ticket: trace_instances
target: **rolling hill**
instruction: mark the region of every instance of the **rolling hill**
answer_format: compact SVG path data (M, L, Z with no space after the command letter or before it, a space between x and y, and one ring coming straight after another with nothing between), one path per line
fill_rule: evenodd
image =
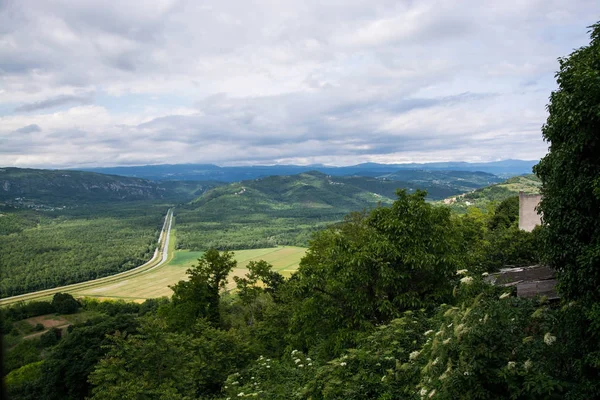
M541 181L533 174L511 177L503 182L474 190L463 195L448 198L440 202L449 205L455 212L465 212L468 206L474 206L484 208L490 202L494 201L499 202L509 197L518 195L521 190L527 194L535 194L540 193L541 185Z

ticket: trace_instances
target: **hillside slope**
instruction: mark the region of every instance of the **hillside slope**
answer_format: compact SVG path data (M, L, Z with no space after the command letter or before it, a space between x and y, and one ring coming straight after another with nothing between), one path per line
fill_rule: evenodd
M485 208L488 203L494 201L499 202L509 197L517 195L522 191L527 194L535 194L540 193L541 185L541 181L533 174L513 177L503 182L475 190L471 192L458 196L448 198L442 201L445 204L449 205L454 211L463 212L470 206Z
M217 186L218 182L163 182L159 183L143 179L78 171L7 168L0 168L0 201L9 205L39 208L68 205L75 203L93 203L148 200L167 199L174 201L187 201L197 196L210 188Z

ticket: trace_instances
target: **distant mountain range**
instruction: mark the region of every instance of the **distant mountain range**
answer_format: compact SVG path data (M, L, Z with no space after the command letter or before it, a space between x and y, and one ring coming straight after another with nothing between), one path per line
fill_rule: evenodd
M502 178L530 173L537 160L504 160L495 162L481 163L455 162L396 164L365 163L352 166L337 167L318 165L299 166L294 165L250 166L222 167L210 164L174 164L99 168L79 169L84 171L141 178L153 180L210 180L226 182L236 182L245 180L277 175L282 176L292 175L310 171L316 171L335 176L348 176L355 175L359 176L378 177L389 175L405 170L486 172Z

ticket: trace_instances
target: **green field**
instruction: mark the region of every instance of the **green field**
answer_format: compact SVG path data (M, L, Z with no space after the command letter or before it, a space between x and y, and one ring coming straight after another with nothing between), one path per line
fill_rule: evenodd
M73 295L79 297L84 296L111 299L121 299L135 301L142 301L146 299L172 295L172 291L169 286L187 278L186 270L197 262L198 258L202 256L202 252L184 251L175 251L174 257L166 264L157 268L127 279L111 282L104 285L92 287L73 292ZM297 269L301 258L304 256L306 249L299 247L289 247L283 247L234 251L238 266L232 272L227 286L230 290L235 286L232 277L245 275L247 271L246 266L252 260L264 260L272 264L274 270L288 276Z

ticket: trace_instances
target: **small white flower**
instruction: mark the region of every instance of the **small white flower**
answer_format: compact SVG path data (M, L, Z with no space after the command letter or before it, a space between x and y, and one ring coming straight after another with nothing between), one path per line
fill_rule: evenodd
M244 394L245 393L241 392L236 396L241 397L245 396L244 395Z
M299 364L298 366L299 368L303 368L304 366L304 364Z
M345 366L348 364L346 362L342 362L341 361L340 366Z
M507 292L499 296L499 299L504 299L510 296L510 294L511 293Z
M292 350L291 354L294 355L298 352L298 350L294 350L296 349Z
M423 387L420 391L420 395L423 397L427 395L428 391L427 388Z
M507 368L510 370L514 369L516 366L516 362L512 361L509 361L507 365Z
M270 368L270 365L267 365L266 368Z
M425 332L424 335L427 336L434 332L433 330L429 330Z
M524 364L524 368L527 370L529 370L533 365L532 361L529 359L527 360L526 360Z
M545 334L544 339L544 343L549 346L553 344L556 340L556 337L550 334L552 333L549 332Z
M460 269L462 270L457 270L456 275L464 275L469 271L466 269Z
M460 279L460 282L466 285L468 285L472 283L473 279L472 277L467 276Z
M312 366L313 365L312 362L307 364L309 365L307 366Z
M310 361L308 362L312 361L311 358L307 357L306 360L306 361Z
M463 375L466 376L467 376L471 375L469 371L465 371Z
M295 359L294 361L297 365L301 360L300 359Z
M414 351L410 353L409 358L410 360L414 360L419 356L420 352L421 351Z
M483 274L482 272L482 277L486 277L490 274L488 272L484 272Z

